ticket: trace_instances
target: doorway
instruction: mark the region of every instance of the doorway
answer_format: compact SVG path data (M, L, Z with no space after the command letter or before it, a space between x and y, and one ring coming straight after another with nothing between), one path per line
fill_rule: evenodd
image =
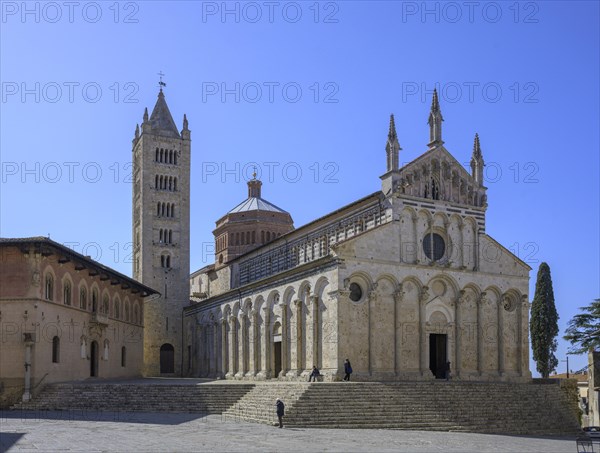
M98 348L98 344L96 341L92 341L91 344L91 349L90 372L90 376L93 377L97 377L98 375L98 355L99 353Z
M282 343L281 341L278 341L274 342L274 378L278 378L280 373L282 370Z
M174 347L170 344L163 344L160 349L160 374L167 374L174 373Z
M436 379L445 379L445 375L447 359L447 334L430 334L429 339L430 360L430 364L429 366L432 373Z

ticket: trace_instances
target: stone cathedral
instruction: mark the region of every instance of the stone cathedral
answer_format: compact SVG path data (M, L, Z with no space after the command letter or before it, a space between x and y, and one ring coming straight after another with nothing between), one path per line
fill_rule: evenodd
M429 142L423 155L399 168L400 144L392 114L385 149L386 172L380 177L382 189L296 229L289 212L264 199L261 180L249 180L247 197L215 222L215 262L189 275L189 223L190 133L185 116L180 133L175 126L161 91L152 115L145 113L141 133L136 130L134 145L134 192L133 196L134 274L139 281L161 292L162 297L145 305L145 359L147 375L176 373L189 376L249 380L305 380L314 364L329 382L342 379L344 359L352 361L354 380L425 380L443 378L447 362L451 362L453 380L529 381L528 295L529 267L486 233L487 196L483 178L484 161L479 139L476 133L469 172L448 152L442 139L442 115L435 91L429 116Z

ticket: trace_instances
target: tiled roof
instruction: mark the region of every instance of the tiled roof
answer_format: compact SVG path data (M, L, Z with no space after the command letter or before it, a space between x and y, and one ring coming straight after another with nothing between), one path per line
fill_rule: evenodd
M266 211L284 213L288 212L263 199L255 197L250 197L228 212L231 213L236 213L252 211L258 210L262 211Z

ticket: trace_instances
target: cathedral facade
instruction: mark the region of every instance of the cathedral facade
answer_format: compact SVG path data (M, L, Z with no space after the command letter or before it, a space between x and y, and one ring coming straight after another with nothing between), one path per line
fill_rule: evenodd
M184 342L189 352L187 368L190 376L256 380L269 379L292 380L306 379L314 365L321 370L325 380L341 380L345 358L351 360L356 380L442 379L449 365L453 379L501 381L529 381L528 288L530 267L485 233L487 197L483 181L484 162L479 137L475 135L470 174L447 150L442 139L442 116L436 92L429 117L430 137L427 152L399 169L400 147L392 114L386 146L387 172L381 176L382 189L294 230L289 214L262 198L259 181L250 180L248 198L218 221L215 233L215 263L191 274L192 304L184 309Z

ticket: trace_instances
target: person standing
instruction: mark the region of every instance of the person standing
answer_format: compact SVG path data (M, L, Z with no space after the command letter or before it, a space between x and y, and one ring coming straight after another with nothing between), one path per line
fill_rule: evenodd
M311 373L309 376L308 382L311 382L311 378L313 382L316 382L318 377L321 375L319 371L316 366L313 366L313 368Z
M345 375L343 380L346 381L350 381L350 375L351 375L353 371L350 363L348 359L345 359L344 365Z
M279 428L283 428L283 419L285 406L282 400L277 398L276 403L276 413L278 417L279 424Z

